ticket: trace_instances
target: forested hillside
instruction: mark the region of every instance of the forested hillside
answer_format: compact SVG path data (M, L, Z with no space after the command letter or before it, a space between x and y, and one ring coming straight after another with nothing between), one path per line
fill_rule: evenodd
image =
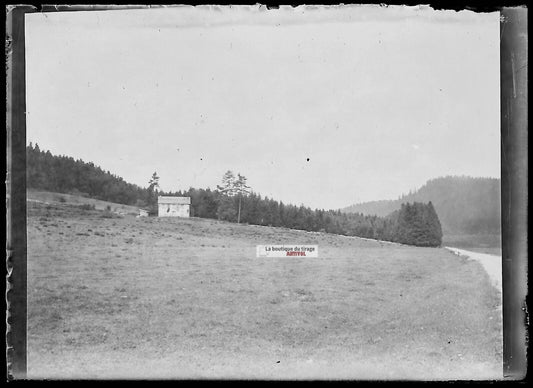
M185 191L169 192L157 191L157 173L153 175L146 189L126 182L120 177L91 164L65 156L54 156L48 151L41 151L37 145L30 144L27 148L27 188L79 195L102 200L151 209L152 214L156 214L157 195L184 196L191 197L191 216L252 224L287 228L385 240L420 246L440 246L442 236L441 227L438 217L431 203L425 204L419 203L407 204L398 211L387 217L381 217L356 213L343 213L339 210L312 209L308 207L288 204L251 192L244 195L228 195L219 190L189 188Z
M85 162L80 159L76 160L71 157L54 155L47 151L42 151L36 143L34 147L31 143L27 148L27 188L63 193L74 194L117 203L142 207L147 205L151 199L149 190L140 187L126 182L120 177L102 169L90 162Z
M492 178L481 178L448 176L428 181L425 185L415 192L402 196L396 200L368 202L351 206L341 210L346 213L359 213L370 215L385 216L396 210L400 209L402 203L409 202L432 202L441 222L444 234L457 235L500 234L500 179Z

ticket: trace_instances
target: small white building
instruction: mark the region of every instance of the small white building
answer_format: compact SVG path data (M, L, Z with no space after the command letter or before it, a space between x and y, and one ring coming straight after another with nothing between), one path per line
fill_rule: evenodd
M158 217L190 217L190 207L191 201L190 197L189 197L158 196Z

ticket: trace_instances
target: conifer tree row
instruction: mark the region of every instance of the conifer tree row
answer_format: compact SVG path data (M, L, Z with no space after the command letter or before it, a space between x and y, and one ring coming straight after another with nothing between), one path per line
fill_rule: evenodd
M312 209L308 207L288 204L261 195L249 190L245 178L239 174L236 178L228 175L226 181L237 180L236 191L228 189L231 185L225 183L216 190L191 188L185 191L169 192L157 191L157 195L182 196L191 197L191 216L258 225L270 226L369 238L420 246L440 246L442 239L441 225L431 202L427 204L419 203L403 204L401 209L386 217L369 216L358 213L343 213L339 210ZM27 148L27 188L75 194L108 201L147 208L153 208L156 195L154 191L157 187L159 178L155 172L147 189L126 182L121 178L90 163L64 156L54 156L48 151L42 152L38 146L30 144Z

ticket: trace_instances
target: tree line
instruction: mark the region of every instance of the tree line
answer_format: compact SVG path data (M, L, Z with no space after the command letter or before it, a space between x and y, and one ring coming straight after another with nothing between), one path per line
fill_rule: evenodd
M407 203L402 205L401 209L385 217L380 217L373 215L364 215L360 213L344 213L339 210L312 209L303 205L297 206L272 199L253 192L246 183L246 178L238 173L236 178L232 171L227 171L222 178L222 185L217 186L217 190L189 188L189 190L170 193L170 195L191 197L191 216L258 225L280 227L317 232L321 232L389 241L412 245L433 247L442 245L442 231L439 219L431 201L425 204L417 202L411 204Z
M312 209L308 207L289 204L259 195L251 190L244 176L229 171L222 177L222 183L216 190L191 188L185 191L167 192L159 191L157 172L153 174L146 189L126 182L120 177L91 164L65 156L56 156L47 151L41 151L38 146L30 144L27 148L27 188L86 196L107 201L146 208L156 214L158 195L181 196L191 197L191 216L252 224L362 237L422 246L437 246L441 245L442 233L439 220L431 202L427 203L403 204L401 209L388 216L382 217L357 213L344 213L339 210Z
M79 159L75 160L71 157L54 155L49 151L40 150L39 145L30 143L26 150L26 156L27 188L78 195L117 203L142 207L148 205L151 199L149 190L127 182L118 176L102 169L91 162L87 163Z
M365 214L375 214L379 216L385 216L400 208L402 203L411 202L427 202L431 200L442 224L443 233L448 235L501 234L501 180L496 178L460 176L447 176L429 180L419 189L402 196L395 200L375 201L357 204L343 209L344 213L357 212Z

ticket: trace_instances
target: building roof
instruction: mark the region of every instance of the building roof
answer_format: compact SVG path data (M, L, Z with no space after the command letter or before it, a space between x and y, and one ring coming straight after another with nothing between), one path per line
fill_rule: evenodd
M161 204L189 204L192 202L191 201L190 197L184 197L164 196L159 196L158 199L158 203Z

